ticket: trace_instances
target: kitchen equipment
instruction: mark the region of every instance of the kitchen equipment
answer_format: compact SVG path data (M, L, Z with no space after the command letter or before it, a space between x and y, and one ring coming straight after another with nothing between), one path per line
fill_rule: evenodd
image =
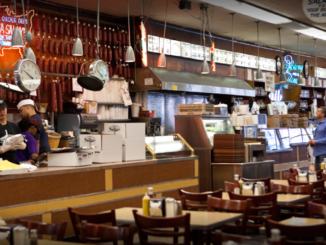
M65 102L63 105L64 114L65 113L81 113L84 109L84 108L81 104L72 102Z
M38 112L41 113L46 113L47 109L45 106L40 105L38 109Z
M228 106L225 104L221 104L221 103L217 105L214 105L214 110L216 115L228 115Z
M159 117L138 117L130 119L133 122L145 122L145 123L146 131L145 129L146 136L161 136L161 118Z
M78 148L70 147L64 147L62 148L52 148L50 153L56 153L71 152L75 152L79 149Z
M212 104L204 104L198 103L200 104L179 104L178 107L178 115L199 115L206 114L213 115L215 114L214 109L214 105Z
M67 167L69 166L74 167L91 165L92 161L88 154L89 153L79 153L75 151L73 152L62 152L56 153L52 152L48 153L48 167Z
M254 160L259 161L263 161L266 159L266 155L265 144L249 143L245 143L245 161L248 162L254 162Z
M48 133L48 138L49 144L52 150L52 148L57 148L59 146L61 135L55 132L51 132L53 133Z

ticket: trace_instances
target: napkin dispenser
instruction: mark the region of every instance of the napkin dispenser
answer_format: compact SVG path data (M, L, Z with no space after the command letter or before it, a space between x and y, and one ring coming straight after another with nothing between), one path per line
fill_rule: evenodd
M182 214L182 212L181 201L176 201L175 199L171 198L151 198L149 204L149 212L150 216L155 217L174 217L177 215Z

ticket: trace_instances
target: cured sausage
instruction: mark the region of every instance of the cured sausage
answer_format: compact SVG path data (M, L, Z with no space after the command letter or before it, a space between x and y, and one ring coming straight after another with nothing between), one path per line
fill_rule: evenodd
M64 23L63 19L60 19L60 23L59 32L60 35L64 35Z
M123 29L122 32L122 45L125 46L127 45L126 38L126 33Z
M51 35L52 33L52 22L50 18L48 20L48 34Z
M70 46L71 57L72 55L73 57L73 45L75 44L71 43Z
M35 40L35 47L36 51L40 51L40 41L38 36Z
M51 83L53 82L49 81L48 81L47 90L46 94L47 92L48 106L47 108L48 112L53 112L52 104L51 87Z
M40 87L38 87L36 91L37 93L37 94L36 98L38 102L41 102L41 94Z
M41 60L42 59L38 58L36 59L36 63L40 70L41 70Z
M72 83L70 78L67 82L67 93L70 95L72 92Z
M111 45L112 41L112 31L110 26L108 29L108 38L107 39L108 43L110 43Z
M94 46L90 45L88 47L88 54L91 59L93 52L93 47Z
M70 63L70 74L74 74L74 63Z
M115 61L119 61L118 50L118 48L114 46L113 48L114 58Z
M107 61L108 59L107 55L108 57L108 50L105 44L103 56L104 57L104 61Z
M97 36L97 27L98 26L94 25L93 32L93 39L96 40Z
M43 60L43 71L46 72L48 71L47 66L46 60Z
M13 93L11 91L7 91L7 101L8 99L11 103L13 100ZM9 82L9 84L12 84L12 80L15 80L12 78Z
M80 63L78 69L79 67L80 75L84 75L85 74L84 71L84 65L82 68L82 63Z
M16 102L18 99L17 93L13 93L13 102ZM16 85L14 79L11 79L11 83L12 85Z
M99 26L99 42L103 41L102 40L102 30Z
M127 78L130 79L131 78L131 74L130 67L128 64L127 69L127 75L128 73Z
M39 31L39 20L38 13L36 13L35 16L34 21L34 25L35 31Z
M56 87L56 83L52 82L51 82L50 86L51 90L51 94L50 92L51 98L51 107L52 111L57 112L57 96Z
M51 39L49 40L48 41L48 52L51 53L53 52L53 48L52 41Z
M122 59L122 47L120 44L118 47L118 55L119 59Z
M62 41L60 44L60 55L64 55L64 45Z
M83 23L83 30L82 35L83 33L83 38L87 38L87 27L86 23ZM80 35L81 35L81 34L80 33Z
M43 80L43 91L44 93L48 93L48 82L45 80Z
M111 64L109 62L108 70L109 68L109 77L112 77L113 76L113 72Z
M83 43L83 56L87 56L88 50L85 43L84 45Z
M61 81L62 94L66 93L65 92L65 82L63 81Z
M60 73L59 66L59 62L56 60L54 65L55 69L54 68L55 73Z
M28 99L30 97L28 95L24 95L23 97L24 99Z
M123 72L123 76L126 80L128 75L127 73L127 69L126 65L124 65L122 66Z
M117 41L120 43L122 41L122 37L121 32L119 27L117 27L117 32L116 30L117 34Z
M85 74L89 74L89 64L85 64L84 66L84 70Z
M77 75L78 75L79 71L78 67L78 63L76 61L74 64L74 74Z
M119 76L123 76L122 64L120 61L119 66Z
M49 72L52 73L53 73L53 63L51 58L49 61Z
M112 61L112 50L110 46L108 48L108 61Z
M58 34L58 21L57 17L55 17L54 22L54 33L55 35Z
M113 44L117 44L117 31L116 33L115 29L112 28L112 32Z
M122 61L125 62L126 60L126 49L123 49L122 54Z
M90 24L88 24L88 37L89 41L92 40L92 28L90 28Z
M62 88L61 83L57 83L56 85L57 91L57 104L58 102L57 109L58 113L62 113L63 112L62 93Z
M102 48L100 45L99 50L99 58L102 59L103 59L103 55Z
M72 35L73 37L77 37L77 27L76 22L75 24L72 20L71 24L72 30Z
M107 29L105 26L103 32L102 38L103 36L103 42L106 43L107 41Z
M43 53L46 53L46 41L44 38L42 41L42 49Z
M54 42L54 54L57 55L58 55L59 51L58 45L57 42Z
M79 25L78 24L79 27L79 37L83 37L83 28L80 22L78 23Z
M65 73L64 61L63 63L63 60L60 64L60 73L63 74Z
M42 22L42 26L41 24L42 30L42 32L46 32L46 24L45 15L43 15Z
M66 74L70 74L71 72L71 67L69 61L66 65L67 69L66 70Z
M66 35L70 37L70 25L68 21L66 19L65 23L66 21Z
M113 75L119 75L119 65L116 64L113 71Z
M93 51L93 58L96 59L97 57L97 46L94 46Z
M68 42L66 45L66 55L69 56L71 55L70 45Z

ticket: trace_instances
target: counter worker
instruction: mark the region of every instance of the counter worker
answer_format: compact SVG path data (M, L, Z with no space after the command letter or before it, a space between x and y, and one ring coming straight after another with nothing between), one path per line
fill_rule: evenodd
M15 150L17 150L17 146L11 145L7 145L5 142L6 137L11 135L20 134L21 132L18 126L14 123L7 121L7 106L5 102L1 97L0 100L0 144L2 144L0 151L0 156L3 160L7 160L13 163L18 163L16 160L16 154ZM25 144L25 147L19 149L23 149L27 146Z
M50 152L51 150L48 140L47 128L46 124L44 120L37 112L34 101L30 99L26 99L21 101L17 105L21 118L32 118L36 119L39 123L40 129L40 133L35 135L35 139L37 143L37 147L39 155L43 153Z
M19 161L29 161L32 165L36 163L30 159L35 159L38 155L37 145L36 141L34 137L35 135L40 133L40 127L38 121L34 118L23 118L18 124L18 126L25 137L27 147L23 150L17 150L16 153L16 160Z
M313 151L313 155L315 158L315 170L316 172L319 168L319 164L323 162L324 158L326 158L326 117L325 119L326 113L326 107L321 107L317 110L316 115L316 117L318 121L318 124L315 131L314 138L308 142L308 144L314 146Z

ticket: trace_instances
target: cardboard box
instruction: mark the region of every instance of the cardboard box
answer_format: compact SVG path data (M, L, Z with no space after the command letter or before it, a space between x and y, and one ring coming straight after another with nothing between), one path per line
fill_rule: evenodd
M122 135L111 135L103 134L102 137L102 145L101 149L96 149L99 150L105 151L112 150L122 150L122 139L123 139Z
M86 147L95 146L95 149L101 150L102 144L101 139L101 135L99 134L80 134L79 139L80 139L79 142L80 147Z
M122 160L125 161L142 160L146 159L146 153L145 142L145 138L129 138L123 140L123 149Z
M122 162L122 150L113 150L101 151L95 150L94 152L93 159L93 163L101 163L118 162Z
M145 123L126 123L126 129L125 138L145 138L145 130L146 126Z
M48 166L51 167L66 167L70 166L71 167L84 166L91 165L93 161L89 157L88 153L87 153L65 152L67 153L48 153Z
M123 139L124 138L126 137L125 132L125 123L104 123L104 128L103 132L104 134L117 135L122 135Z
M271 116L267 116L267 127L270 128L280 128L280 120L279 115L273 115Z

